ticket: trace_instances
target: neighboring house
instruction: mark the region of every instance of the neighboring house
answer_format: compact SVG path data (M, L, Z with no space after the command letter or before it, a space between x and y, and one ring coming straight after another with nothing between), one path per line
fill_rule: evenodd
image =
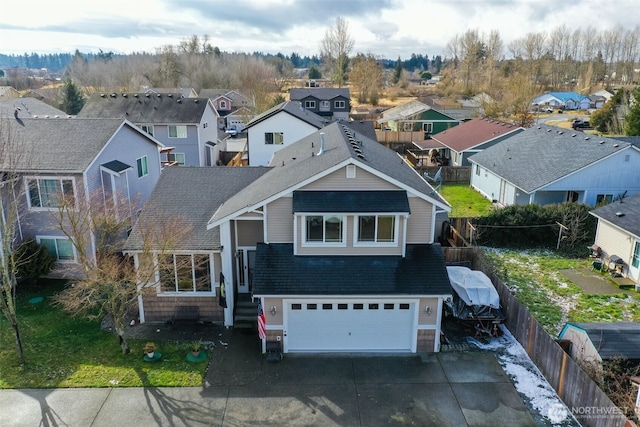
M606 98L600 95L591 94L584 98L581 102L581 109L598 109L602 107L607 100ZM586 106L585 108L584 100L588 101Z
M199 96L208 98L212 100L214 106L220 115L221 116L226 116L232 112L243 108L252 109L255 105L250 99L239 90L221 89L201 89Z
M247 134L248 162L249 166L263 166L268 165L274 153L308 135L324 127L327 123L325 119L302 107L300 102L287 101L280 104L255 117L246 125L245 130Z
M211 166L217 163L219 150L215 147L224 136L223 132L219 133L217 124L219 116L208 98L186 98L176 93L120 93L102 94L98 93L91 95L78 115L79 118L122 118L133 122L167 147L174 147L167 160L182 166Z
M495 120L486 118L476 118L439 133L432 136L432 139L440 143L445 147L444 157L449 159L449 166L470 166L468 158L471 155L490 147L503 140L511 136L524 131L524 128Z
M450 207L429 184L393 151L339 123L334 123L276 152L269 168L193 168L186 171L167 171L140 217L140 221L156 220L166 206L187 216L195 209L193 241L181 246L175 256L189 255L196 266L196 254L209 256L206 272L191 271L166 275L168 282L157 285L141 302L141 318L156 321L170 320L176 306L197 305L212 320L232 326L238 322L237 306L250 297L258 300L265 316L263 351L267 341L281 341L283 352L315 352L336 351L359 352L431 352L439 350L443 301L452 296L441 246L435 242L437 214L450 211ZM139 231L134 227L126 249L133 252L140 249ZM197 277L209 277L211 283L200 293L197 288ZM226 308L220 309L220 284L224 284ZM182 289L179 274L191 280Z
M594 206L604 200L609 200L625 193L630 195L640 191L640 149L630 143L551 126L540 125L525 130L471 156L468 160L472 163L471 186L488 198L506 206L516 204L537 204L542 205L572 201Z
M20 97L20 93L17 90L10 86L0 86L0 100L15 99Z
M198 95L194 88L157 88L143 87L141 92L145 93L158 94L178 94L183 97L188 98L194 98L198 97Z
M36 118L40 117L45 118L49 118L70 117L65 112L55 108L38 99L32 98L16 98L18 99L4 100L0 100L0 117L12 117L17 113L19 117L24 118L31 117Z
M611 91L605 89L601 89L601 90L595 92L591 95L599 96L603 97L605 99L605 103L606 102L612 99L614 95L614 93L610 92Z
M61 196L72 197L79 209L86 209L95 199L103 203L108 200L118 207L118 215L129 216L133 224L139 210L150 194L160 175L160 143L148 135L132 123L121 119L89 119L65 118L55 119L14 117L0 120L1 129L9 129L16 151L29 154L8 159L0 159L0 169L20 174L24 181L25 195L20 204L17 243L32 238L43 244L57 257L57 274L78 274L77 253L54 219L58 211Z
M484 93L482 93L470 98L461 98L455 101L433 95L421 97L419 101L444 114L460 121L465 121L484 115L484 107L493 101L491 97Z
M305 109L331 121L341 119L347 121L349 120L349 113L351 109L350 98L350 93L348 88L291 88L289 92L290 97L290 101L299 101Z
M589 212L598 219L595 243L600 249L602 258L608 260L619 258L624 263L620 265L623 275L633 280L640 288L640 193L614 201L607 199L609 203Z
M603 361L618 358L623 358L633 361L640 361L640 322L567 322L559 334L558 339L571 341L570 355L574 360L599 363Z
M540 106L538 107L546 106L568 110L575 110L581 108L580 103L586 96L570 91L568 92L549 92L534 98L532 102L534 106Z
M401 105L388 109L382 113L382 118L377 120L380 125L387 128L392 131L420 131L425 133L425 139L430 136L459 125L462 121L454 118L435 109L417 100L413 100Z

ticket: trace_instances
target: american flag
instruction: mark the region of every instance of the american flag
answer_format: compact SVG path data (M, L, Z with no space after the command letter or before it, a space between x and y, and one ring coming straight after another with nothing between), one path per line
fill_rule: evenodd
M257 315L258 330L259 338L263 340L266 339L266 321L261 301L259 299L258 306L258 317Z

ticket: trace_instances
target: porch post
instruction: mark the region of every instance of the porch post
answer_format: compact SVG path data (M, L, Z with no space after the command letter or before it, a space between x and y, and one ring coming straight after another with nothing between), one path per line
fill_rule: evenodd
M233 326L233 314L235 302L234 299L234 258L233 247L231 239L231 228L230 221L227 221L219 226L220 230L221 258L221 264L222 272L225 278L225 293L227 306L224 310L224 324L227 328Z

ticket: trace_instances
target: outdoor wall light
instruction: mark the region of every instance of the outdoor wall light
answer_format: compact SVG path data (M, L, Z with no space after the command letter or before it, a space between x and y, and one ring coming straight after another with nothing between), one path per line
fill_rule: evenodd
M275 316L277 311L277 308L274 304L272 307L271 305L270 312L272 316Z
M430 315L431 313L431 306L426 306L425 312L426 310L427 315Z

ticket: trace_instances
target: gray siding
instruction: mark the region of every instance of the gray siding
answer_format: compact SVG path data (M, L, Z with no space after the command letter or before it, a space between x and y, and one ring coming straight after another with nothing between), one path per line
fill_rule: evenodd
M154 124L154 137L159 141L168 147L174 147L173 153L185 153L185 166L201 166L200 152L198 139L199 135L197 125L190 124L186 125L187 129L187 138L169 138L168 125L160 124ZM216 126L212 122L211 126Z
M237 229L237 242L238 246L256 246L257 243L263 241L263 222L260 220L240 220L235 222Z
M282 197L267 205L267 241L270 243L293 243L293 232L292 197Z
M360 168L356 168L356 178L346 178L346 167L330 174L302 188L304 190L325 190L329 191L344 190L398 190L398 187L377 176L370 173Z
M431 228L433 220L432 213L433 205L417 197L409 197L409 202L411 213L407 225L407 243L413 244L424 243L431 243L433 239Z

